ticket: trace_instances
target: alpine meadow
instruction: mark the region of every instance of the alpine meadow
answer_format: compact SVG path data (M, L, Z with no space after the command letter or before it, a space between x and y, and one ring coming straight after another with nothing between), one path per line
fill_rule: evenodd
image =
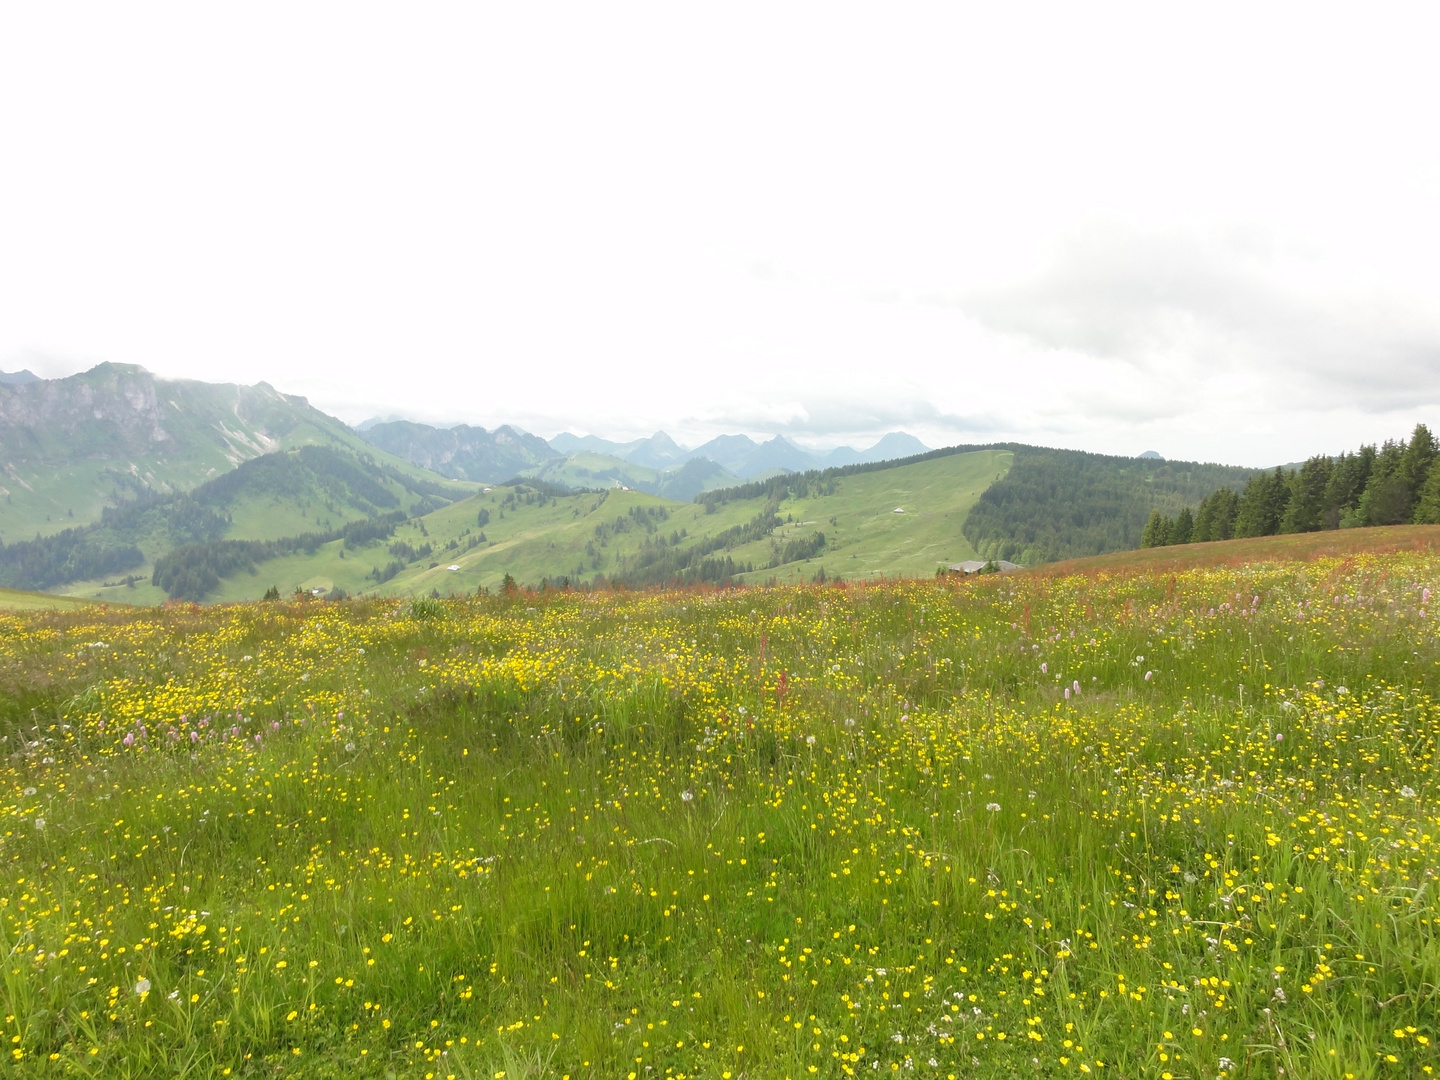
M1325 534L1352 549L1343 557L1277 553L1276 540L1212 543L1213 565L1074 563L1051 571L785 586L582 591L508 588L490 596L35 610L0 617L5 759L0 907L8 1052L16 1076L709 1078L915 1075L923 1077L1412 1077L1434 1075L1440 953L1436 921L1439 529L1410 525L1398 547L1384 529Z

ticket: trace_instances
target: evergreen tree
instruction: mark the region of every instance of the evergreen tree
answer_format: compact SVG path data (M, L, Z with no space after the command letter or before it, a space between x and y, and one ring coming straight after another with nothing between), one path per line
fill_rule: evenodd
M1140 546L1144 548L1164 546L1169 544L1174 525L1171 519L1161 514L1159 510L1153 510L1142 532Z
M1170 544L1187 544L1191 542L1194 529L1194 521L1192 512L1188 506L1181 509L1171 531Z
M1421 524L1440 524L1440 466L1432 465L1426 478L1420 488L1412 521Z
M1272 535L1278 532L1285 513L1289 497L1289 490L1283 469L1277 466L1273 472L1256 476L1249 481L1240 497L1234 532L1235 537L1252 537Z
M1342 453L1335 461L1327 487L1325 499L1326 507L1323 528L1332 529L1355 523L1354 517L1357 512L1359 501L1369 480L1376 456L1376 448L1372 445L1362 445L1357 453Z
M1365 525L1390 525L1403 523L1409 518L1411 510L1411 495L1401 466L1408 448L1406 443L1387 440L1382 446L1374 461L1369 480L1359 501L1357 513L1358 523Z
M1197 513L1191 542L1203 542L1227 540L1233 538L1235 518L1238 512L1238 494L1230 488L1219 488L1202 500Z
M1331 461L1328 457L1321 455L1308 459L1299 471L1291 474L1289 480L1290 496L1280 531L1286 533L1293 533L1317 531L1324 527L1326 504L1326 495L1333 468Z
M1440 451L1440 446L1424 424L1417 424L1400 464L1400 473L1406 485L1412 509L1419 499L1421 490L1434 467L1435 460Z

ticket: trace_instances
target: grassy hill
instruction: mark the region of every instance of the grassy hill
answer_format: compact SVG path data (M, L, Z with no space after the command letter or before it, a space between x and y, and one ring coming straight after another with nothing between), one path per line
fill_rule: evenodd
M803 495L755 494L705 505L669 500L640 491L611 489L599 493L565 494L535 482L492 488L397 525L392 536L359 544L336 538L269 559L224 578L205 598L208 602L258 599L271 585L287 596L296 589L326 592L447 595L498 588L507 573L524 585L569 578L575 585L603 578L643 585L675 579L759 581L812 579L823 569L826 577L932 575L939 564L976 557L960 528L978 495L1007 471L1012 455L1004 450L984 450L838 477L807 486ZM164 597L154 586L113 580L78 583L65 591L91 598L156 603Z
M1190 462L1111 456L1014 444L1014 466L1004 478L985 491L965 523L965 536L986 559L1006 559L1029 565L1138 548L1147 519L1154 510L1173 517L1183 506L1193 508L1217 487L1241 488L1259 470Z
M89 606L90 600L52 594L0 588L0 611L9 612L28 612L50 610L72 610Z
M262 455L305 446L318 446L369 457L417 480L434 474L370 446L344 424L309 405L304 398L283 394L264 383L248 386L161 379L134 365L105 364L68 378L0 386L0 543L12 543L98 521L105 508L131 499L189 491Z
M1142 571L1175 572L1214 566L1241 566L1347 557L1358 555L1440 550L1440 525L1397 525L1300 533L1141 549L1050 563L1031 571L1058 576L1070 574Z
M355 457L342 448L303 446L296 450L269 454L252 460L190 492L162 497L153 495L103 510L100 522L36 540L9 545L0 551L0 583L27 588L63 588L68 592L135 603L158 602L168 595L146 585L157 562L199 545L243 550L246 565L274 554L274 548L313 551L345 534L353 544L359 527L371 522L382 535L393 529L395 521L423 515L472 493L474 485L451 482L378 461L368 453Z

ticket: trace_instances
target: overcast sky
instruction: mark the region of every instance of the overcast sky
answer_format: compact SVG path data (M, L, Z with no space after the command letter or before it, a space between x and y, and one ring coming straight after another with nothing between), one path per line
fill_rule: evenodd
M719 432L779 433L821 447L907 429L934 445L995 439L1246 464L1285 462L1440 423L1440 65L1433 60L1437 24L1428 7L1177 5L739 5L713 5L9 4L0 9L0 367L58 377L106 360L141 364L163 376L273 384L353 422L374 414L631 437L663 428L691 445Z

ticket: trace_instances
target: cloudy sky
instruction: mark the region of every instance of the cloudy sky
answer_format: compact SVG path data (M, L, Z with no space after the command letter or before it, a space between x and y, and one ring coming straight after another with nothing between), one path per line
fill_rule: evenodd
M163 376L273 383L353 422L375 414L630 437L663 428L691 444L721 432L784 433L818 447L909 429L932 445L997 439L1248 464L1288 461L1440 423L1440 141L1434 137L1436 19L1423 7L1277 5L846 5L843 4L7 5L0 12L0 367L60 376L105 360L138 363Z

